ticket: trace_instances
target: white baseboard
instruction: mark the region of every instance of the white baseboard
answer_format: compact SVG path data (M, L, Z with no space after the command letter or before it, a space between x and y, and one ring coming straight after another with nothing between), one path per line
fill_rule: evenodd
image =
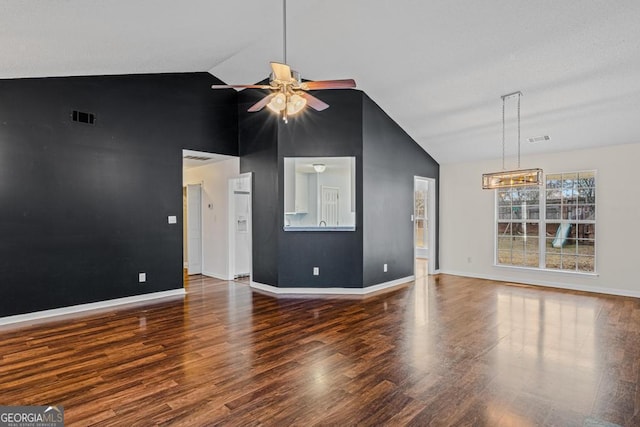
M251 281L250 286L255 289L278 295L361 295L365 295L384 290L410 282L414 280L414 275L362 288L327 287L329 288L291 287L283 288Z
M234 279L229 279L228 276L221 274L207 271L203 271L201 274L205 276L210 277L221 280L232 280Z
M29 313L4 317L0 317L0 326L27 322L31 322L83 312L102 309L131 304L137 304L162 299L168 299L178 297L183 297L186 293L184 288L151 293L90 303Z
M578 285L552 281L523 279L518 277L500 277L482 274L472 274L467 272L463 272L448 270L449 271L441 270L439 274L445 274L482 279L504 282L531 285L586 292L638 298L640 298L640 291L612 288L606 288L591 286Z

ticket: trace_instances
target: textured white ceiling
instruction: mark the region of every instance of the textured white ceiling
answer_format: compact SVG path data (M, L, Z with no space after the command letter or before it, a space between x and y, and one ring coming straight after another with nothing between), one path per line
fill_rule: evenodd
M359 86L439 162L446 163L501 157L501 95L519 90L523 92L522 107L523 167L528 153L569 150L594 146L640 142L640 1L636 0L458 0L288 0L287 62L309 79L355 78ZM248 0L226 1L198 0L0 0L0 78L190 71L208 71L228 83L252 83L268 77L268 61L283 59L282 0ZM507 102L507 155L515 154L514 102ZM534 145L524 142L524 138L547 134L552 140Z

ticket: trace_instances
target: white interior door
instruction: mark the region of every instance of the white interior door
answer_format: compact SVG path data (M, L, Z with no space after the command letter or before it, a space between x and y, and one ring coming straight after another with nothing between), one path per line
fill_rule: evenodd
M202 242L201 219L202 215L201 204L201 184L193 185L189 184L187 187L187 234L188 248L187 265L189 275L202 273Z
M339 188L334 187L322 186L321 191L321 223L326 226L337 226L339 223Z

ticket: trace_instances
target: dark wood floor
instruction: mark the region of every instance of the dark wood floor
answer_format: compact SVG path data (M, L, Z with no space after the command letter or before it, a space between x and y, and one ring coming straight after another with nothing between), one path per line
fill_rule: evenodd
M364 299L279 299L252 291L244 284L191 276L186 299L90 315L28 327L0 330L0 405L64 405L67 425L241 425L420 425L527 426L640 425L640 303L638 299L559 291L443 275L436 278L420 278L410 286Z

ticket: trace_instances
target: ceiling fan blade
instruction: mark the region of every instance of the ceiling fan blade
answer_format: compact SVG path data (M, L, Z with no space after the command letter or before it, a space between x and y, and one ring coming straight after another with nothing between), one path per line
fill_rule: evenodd
M255 112L259 111L267 105L271 100L275 94L271 94L264 97L259 101L250 107L247 111L250 112Z
M291 68L286 64L275 62L270 62L271 66L275 79L280 81L287 82L291 81L292 77Z
M309 81L301 84L301 88L305 90L328 89L356 88L356 84L354 79L340 79L338 80Z
M211 88L214 89L219 89L238 88L244 88L265 89L272 89L274 88L269 85L212 85Z
M299 95L307 100L307 105L316 110L317 111L322 111L328 108L330 106L329 105L317 98L305 92L300 92Z

